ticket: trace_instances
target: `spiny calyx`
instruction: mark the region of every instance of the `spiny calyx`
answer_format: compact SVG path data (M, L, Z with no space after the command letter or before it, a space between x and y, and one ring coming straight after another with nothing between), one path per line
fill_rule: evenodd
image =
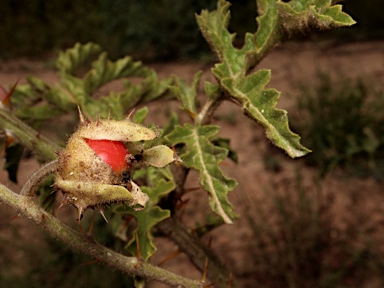
M180 161L171 148L164 145L154 146L144 151L142 142L156 138L157 134L152 130L142 125L136 124L127 119L121 121L106 119L100 119L93 122L85 119L80 111L80 124L77 130L69 139L66 148L59 153L58 161L59 167L55 177L55 188L64 194L64 203L70 203L78 209L79 221L84 211L89 208L98 210L102 213L102 208L111 203L125 203L137 210L144 209L149 199L147 194L143 193L138 185L132 181L131 175L134 168L146 166L163 167L175 161ZM136 153L141 154L138 158Z

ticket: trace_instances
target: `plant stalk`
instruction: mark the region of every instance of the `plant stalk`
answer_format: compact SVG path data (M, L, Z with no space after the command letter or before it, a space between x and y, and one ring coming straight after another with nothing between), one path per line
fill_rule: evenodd
M136 275L149 280L155 280L173 287L187 287L195 288L202 287L202 283L198 281L189 279L173 273L152 265L136 257L126 257L92 241L84 235L78 233L63 223L58 219L40 207L34 202L33 198L19 195L10 190L5 186L0 183L0 201L11 207L20 213L23 217L27 218L36 224L53 237L61 240L75 250L80 251L91 256L99 261L124 272L131 275Z
M232 279L230 271L223 265L221 261L213 251L212 249L202 243L198 237L189 233L183 224L177 218L171 217L158 224L158 229L168 238L178 245L179 249L188 256L191 262L201 271L207 273L207 276L214 285L214 287L223 287L227 288L231 281L231 288L236 287ZM208 265L206 268L206 261L208 261Z
M0 129L5 131L15 137L25 146L36 153L40 162L44 162L56 159L57 157L55 152L60 150L61 147L52 142L47 138L40 134L22 121L14 115L8 110L0 107Z
M55 160L48 163L43 166L32 175L26 182L20 192L20 195L25 196L33 197L38 186L45 177L52 173L56 171L58 167L58 160Z

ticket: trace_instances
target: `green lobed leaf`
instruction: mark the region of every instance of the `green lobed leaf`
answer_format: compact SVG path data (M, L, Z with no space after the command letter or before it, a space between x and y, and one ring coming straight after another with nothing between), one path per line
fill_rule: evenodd
M212 145L211 139L219 132L219 127L211 125L201 126L194 126L190 124L185 124L184 126L176 125L174 131L165 137L173 145L181 143L186 144L185 153L180 156L183 161L184 166L195 169L200 172L200 183L210 196L210 205L213 211L219 215L226 223L232 223L232 219L236 216L230 203L227 198L227 193L232 190L237 184L235 180L225 177L218 165L227 157L228 149Z
M102 86L114 80L120 79L126 77L131 76L146 77L147 68L144 67L140 61L134 61L131 57L127 56L118 60L113 62L107 59L107 53L103 52L96 61L92 63L92 69L84 76L83 80L84 84L84 88L87 94L91 95L98 89Z
M219 56L221 63L216 64L214 69L212 70L221 87L234 102L242 106L245 114L254 120L258 121L266 130L267 137L277 146L283 149L292 157L298 157L306 154L310 151L302 146L299 142L300 137L290 131L286 114L286 111L275 108L279 95L278 91L265 88L270 79L270 72L266 70L261 70L249 75L249 69L257 63L265 52L279 39L276 35L278 28L278 12L275 0L260 0L258 7L260 16L258 17L259 29L254 35L250 34L246 34L246 42L242 49L235 48L232 43L232 35L228 32L227 28L229 17L229 4L225 1L219 1L217 10L209 13L204 11L197 17L200 28L209 43L214 47L215 51Z
M144 123L146 117L147 117L149 110L146 106L139 109L134 113L132 121L135 123L142 124Z
M129 214L134 216L137 221L137 228L133 231L133 236L126 247L133 255L137 255L138 251L138 248L136 240L136 235L139 242L141 256L147 261L157 250L157 249L153 241L152 229L156 224L169 217L170 217L170 210L165 210L156 205L160 199L175 189L175 184L169 168L160 169L150 168L147 171L148 182L151 186L141 188L144 193L147 193L150 199L143 211L134 211L133 208L120 206L115 210L116 213L121 214Z
M226 72L230 72L234 75L245 66L246 75L249 69L258 64L267 51L283 39L285 34L292 35L292 31L305 29L310 25L323 29L327 29L337 26L350 26L356 22L347 14L341 11L342 5L336 5L332 6L332 0L293 0L289 1L271 0L257 0L258 15L257 19L258 25L258 30L254 33L247 33L245 37L244 46L240 49L235 49L232 44L235 34L230 33L227 29L230 17L230 3L224 0L220 0L217 5L217 9L211 12L203 10L200 15L196 16L197 22L203 35L221 62L230 64L232 67ZM243 61L246 54L246 62Z
M336 6L329 7L324 11L324 15L328 16L332 19L334 24L337 26L350 26L355 24L356 22L354 19L347 14L343 12L342 11L342 6L340 5L334 5Z
M229 23L230 15L229 8L231 4L227 1L219 0L217 3L217 9L211 12L207 10L203 9L200 15L196 15L196 19L200 29L204 37L220 60L224 60L224 54L226 49L230 48L234 39L235 35L230 33L227 29Z
M177 77L174 77L175 86L170 87L172 92L176 94L180 101L184 110L188 112L189 115L197 115L196 101L198 85L199 85L203 73L204 72L200 71L195 74L191 86L188 86L186 82Z
M89 42L91 43L84 44L76 43L73 47L68 49L64 51L60 51L58 58L56 62L56 66L62 74L63 73L74 75L76 71L80 66L89 61L96 55L101 52L101 48L99 45Z
M29 85L19 85L12 96L13 112L16 115L31 124L36 123L36 120L48 120L54 117L56 117L62 114L66 111L73 111L76 106L73 98L59 89L50 86L37 77L29 76L27 79Z
M155 71L151 69L149 69L146 76L140 84L133 85L128 81L125 82L125 90L122 94L122 101L125 107L134 107L140 104L147 103L159 99L159 98L163 99L172 98L174 94L170 92L169 86L172 84L173 80L172 78L166 78L162 80L159 80Z
M118 119L120 120L126 118L125 111L124 107L125 108L122 104L122 97L121 93L113 91L111 91L107 97L101 97L98 102L94 101L96 105L96 107L101 115L101 117L105 117L105 109L104 107L108 107L108 116L112 118L113 119ZM87 106L90 107L89 103ZM102 106L103 108L104 109L100 109ZM98 107L97 104L98 104L100 105ZM92 101L93 103L93 98ZM96 114L91 114L94 115Z
M179 122L178 115L174 112L172 112L169 118L169 120L166 126L163 127L161 131L160 137L156 139L160 139L164 144L164 139L166 142L166 136L172 132L177 124L179 124ZM162 143L157 143L160 144Z
M204 90L206 95L208 99L212 100L216 99L221 92L220 85L211 83L212 82L206 81L204 84Z
M171 77L163 80L159 80L154 70L146 67L139 61L135 61L129 56L113 61L108 60L106 53L101 53L97 59L91 64L91 69L82 76L80 73L76 73L78 67L83 66L93 57L95 53L99 53L98 45L94 46L90 43L85 45L76 44L73 48L69 49L65 52L60 54L58 62L58 66L60 70L60 84L81 108L86 117L91 118L99 114L102 118L109 115L115 119L122 119L135 106L139 104L170 96L169 86L172 81ZM117 92L112 91L107 95L99 96L99 100L94 98L94 94L98 92L101 87L115 80L128 78L126 77L139 77L144 79L136 85L132 85L128 80L125 80L125 90Z
M38 92L30 85L17 85L13 94L12 93L11 101L13 110L14 109L21 106L30 106L39 101L40 96Z
M322 29L329 29L335 27L346 26L350 26L356 23L350 16L342 11L342 5L332 5L332 0L293 0L288 2L277 1L276 4L281 18L280 23L283 28L289 32L290 31L301 30L310 26Z
M55 107L48 104L40 104L42 105L27 107L23 107L18 109L13 113L18 117L24 119L30 119L34 121L45 121L57 116L62 115L63 111L58 109Z
M232 160L233 162L238 163L238 155L236 151L231 148L230 141L232 141L228 138L224 138L218 137L212 139L212 143L216 146L224 148L228 150L228 158Z
M70 111L75 111L76 105L80 106L83 113L88 119L95 119L98 115L102 118L110 117L114 119L123 119L133 108L139 104L161 99L174 97L169 88L173 80L172 78L159 80L155 71L142 65L140 61L133 61L131 57L126 57L113 61L108 60L106 53L101 53L100 46L92 43L82 44L76 43L74 47L60 53L56 63L59 72L59 83L55 86L50 86L40 79L33 77L28 78L28 85L18 85L14 94L11 99L14 113L30 122L36 117L40 119L48 119ZM112 91L105 95L99 95L103 86L118 79L124 79L125 87L122 91ZM128 77L143 78L138 84L132 85L126 78Z
M260 70L248 76L240 76L234 81L231 79L224 79L222 82L226 90L242 104L245 114L262 125L266 130L267 137L277 146L285 150L291 158L303 156L311 151L300 144L300 137L289 129L287 114L286 110L276 109L275 107L279 99L280 93L274 89L265 89L266 84L270 81L270 70Z
M140 250L140 254L146 262L152 255L156 253L157 249L155 245L153 240L154 238L151 231L154 226L160 222L170 217L170 211L161 209L159 206L152 206L154 207L147 208L142 211L129 213L135 217L137 222L137 227L133 232L135 236L127 243L126 249L132 253L132 255L138 255L138 248L136 238L136 234L138 239Z
M254 45L255 50L256 54L263 54L269 47L271 42L277 42L279 35L277 34L278 26L276 25L278 20L278 11L276 5L276 1L262 0L257 1L258 14L259 16L257 17L258 29L255 35L256 41ZM252 45L251 41L247 41L248 45L247 50L252 49Z

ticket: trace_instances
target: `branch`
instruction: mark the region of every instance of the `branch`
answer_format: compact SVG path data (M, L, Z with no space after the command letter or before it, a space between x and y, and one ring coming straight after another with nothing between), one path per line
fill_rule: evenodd
M215 287L237 287L233 282L230 271L224 266L212 249L204 245L199 238L189 233L181 222L177 219L172 217L160 222L157 226L162 233L176 244L182 252L184 252L189 258L192 263L201 271L207 270L207 277L214 283ZM208 259L208 266L206 270L205 264ZM230 282L232 286L228 286Z
M27 180L22 189L20 193L20 195L33 197L38 186L45 177L52 173L56 171L58 167L58 160L55 160L48 163L43 166L38 170Z
M4 131L9 132L13 135L25 146L36 153L39 159L44 162L45 161L53 160L57 158L55 151L62 149L47 138L41 135L37 131L33 129L11 113L10 111L2 108L0 108L0 126L1 130L6 130Z
M92 241L72 229L37 205L32 198L16 194L0 183L0 201L11 207L20 213L23 217L27 218L36 224L53 237L59 239L71 247L72 249L77 250L89 255L103 263L104 263L131 275L136 275L151 280L155 280L174 287L202 287L202 283L178 275L152 265L135 257L126 257Z
M203 125L207 125L211 123L213 115L222 102L226 99L224 91L220 90L218 92L217 90L217 95L211 99L210 99L205 103L200 112L197 116L195 122Z

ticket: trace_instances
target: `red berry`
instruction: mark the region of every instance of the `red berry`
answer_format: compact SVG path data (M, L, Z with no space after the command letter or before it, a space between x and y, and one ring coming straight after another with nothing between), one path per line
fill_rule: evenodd
M95 153L99 157L106 163L110 166L115 173L119 174L125 170L126 170L128 166L126 157L129 153L126 147L121 141L101 140L97 140L85 139L86 142Z

